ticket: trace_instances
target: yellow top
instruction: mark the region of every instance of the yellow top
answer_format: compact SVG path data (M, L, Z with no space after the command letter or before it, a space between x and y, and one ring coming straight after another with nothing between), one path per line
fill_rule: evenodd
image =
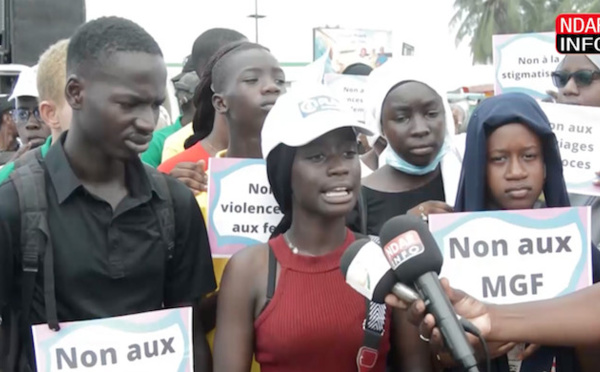
M207 192L202 192L196 195L196 200L202 212L205 222L208 227L208 196ZM222 277L225 266L228 260L227 258L213 258L213 264L218 287L220 286L220 282ZM228 150L223 150L218 152L215 156L217 158L224 158Z
M228 260L227 258L213 258L213 263L214 271L218 287L220 287L220 284L223 273ZM208 224L208 216L207 212L208 202L208 197L207 192L202 192L197 195L196 199L202 212L206 224ZM215 330L214 330L207 334L207 338L212 351L213 348L214 338L215 334ZM251 372L260 372L260 365L253 359L251 368ZM227 150L222 150L216 154L215 158L221 158L225 157ZM165 148L166 150L166 143Z
M191 122L174 133L167 137L164 143L162 155L161 162L163 162L172 157L184 151L184 144L187 139L194 134Z

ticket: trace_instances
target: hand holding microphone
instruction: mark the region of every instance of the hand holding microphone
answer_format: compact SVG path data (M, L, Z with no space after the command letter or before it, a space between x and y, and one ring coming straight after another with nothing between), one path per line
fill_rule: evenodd
M382 242L384 255L399 282L409 285L414 285L422 298L427 311L432 314L444 340L452 355L453 359L467 371L473 372L479 371L477 360L474 352L445 292L440 283L438 276L442 266L443 258L439 249L426 224L418 218L410 216L398 216L385 223L381 231L380 237Z

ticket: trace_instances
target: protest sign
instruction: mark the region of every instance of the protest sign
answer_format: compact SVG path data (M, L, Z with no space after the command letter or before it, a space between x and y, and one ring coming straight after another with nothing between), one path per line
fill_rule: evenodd
M545 93L549 90L557 91L552 82L551 74L557 67L563 57L556 51L555 42L555 35L552 31L546 33L515 34L509 35L493 35L493 56L495 76L495 94L514 92L521 92L532 96L537 99L543 99L549 96Z
M600 108L581 106L546 103L541 102L540 105L548 117L556 137L560 149L563 166L564 178L570 193L600 196L600 187L594 186L593 182L596 178L595 172L600 171L600 160L597 149L600 144Z
M273 196L267 177L265 160L257 159L211 158L209 162L208 213L208 234L213 257L229 257L246 246L267 242L271 234L281 219L282 215L278 205Z
M61 324L61 329L57 332L51 331L46 324L32 326L37 372L79 371L100 372L164 371L193 372L193 349L191 331L192 308L179 308L111 318L65 323Z
M517 303L554 298L592 285L590 223L590 207L576 208L552 208L512 211L497 211L445 214L432 214L429 218L429 227L443 254L444 262L440 277L447 277L454 287L465 291L480 300L498 304Z
M361 122L365 122L365 111L364 102L365 88L368 76L347 75L337 74L326 74L324 81L327 86L332 90L335 95L344 101L354 114L356 119Z
M386 62L392 55L392 32L383 30L369 30L334 28L315 28L313 31L314 61L318 59L327 53L330 53L331 65L334 73L341 73L349 66L356 63L362 63L374 68L379 66Z

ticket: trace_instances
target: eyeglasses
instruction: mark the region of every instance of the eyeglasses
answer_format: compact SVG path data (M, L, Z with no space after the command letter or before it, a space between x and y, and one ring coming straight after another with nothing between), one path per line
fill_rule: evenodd
M600 71L592 70L579 70L574 72L570 73L566 71L556 71L552 73L552 77L553 83L557 88L564 88L572 77L577 87L585 87L591 85L594 80L600 78Z
M33 113L34 117L38 122L42 122L41 116L38 107L31 110L26 108L18 108L13 111L12 115L14 120L16 124L21 125L26 124L29 120L32 113Z

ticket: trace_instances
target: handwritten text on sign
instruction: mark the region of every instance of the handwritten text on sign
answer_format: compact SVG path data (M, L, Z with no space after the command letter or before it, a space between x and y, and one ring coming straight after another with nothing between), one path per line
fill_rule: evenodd
M547 103L539 103L547 115L556 136L562 159L564 176L569 192L583 194L600 196L600 187L594 186L593 182L596 178L595 172L600 171L600 152L598 148L600 144L600 108Z
M193 370L193 352L191 333L191 308L179 308L119 317L61 324L61 330L57 332L51 331L46 324L32 326L37 368L38 372L79 371L99 372L166 371L189 372Z
M493 35L493 58L495 74L495 94L511 92L522 92L541 99L547 97L547 90L556 90L552 83L551 74L563 58L555 49L555 33L544 33L519 34L507 35Z
M208 233L213 257L229 257L244 247L255 244L267 242L271 234L281 219L282 215L278 205L274 198L267 177L265 160L259 159L211 158L209 168L209 186L208 190L209 210Z
M431 215L429 226L444 256L444 263L441 276L448 278L454 287L464 290L481 300L498 304L515 303L553 298L591 285L591 242L589 234L590 214L588 207L580 208L561 208L515 211L498 211Z

